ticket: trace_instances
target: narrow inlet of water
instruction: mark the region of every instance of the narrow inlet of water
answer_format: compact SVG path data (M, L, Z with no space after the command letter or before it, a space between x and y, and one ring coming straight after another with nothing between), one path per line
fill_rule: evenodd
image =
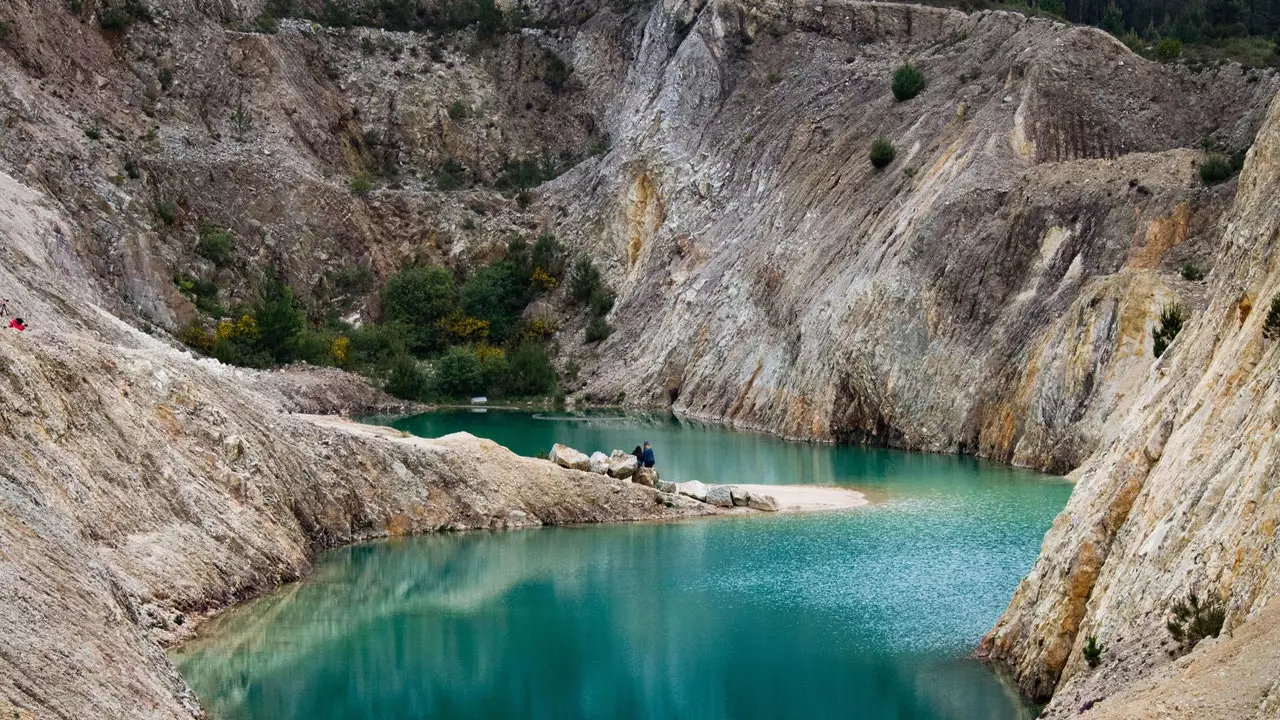
M173 656L208 710L222 720L410 718L810 718L818 717L991 719L1035 717L1006 684L968 656L1033 562L1045 531L1070 494L1070 485L1058 478L964 458L783 442L768 436L664 418L548 419L522 412L437 412L395 422L399 428L431 437L465 429L531 456L559 440L587 452L653 443L664 478L716 482L841 484L871 491L875 505L841 513L737 517L663 524L633 524L434 536L354 546L322 554L311 578L225 614Z

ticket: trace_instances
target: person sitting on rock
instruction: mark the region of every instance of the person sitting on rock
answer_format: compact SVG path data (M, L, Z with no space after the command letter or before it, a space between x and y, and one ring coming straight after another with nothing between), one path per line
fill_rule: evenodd
M10 322L8 327L12 329L16 330L20 332L26 329L23 318L19 317L14 319Z
M643 445L642 457L641 465L646 468L653 468L655 465L655 459L654 452L649 441L645 441Z
M636 468L638 469L644 467L644 459L643 448L640 446L636 446L632 454L635 458L637 463Z

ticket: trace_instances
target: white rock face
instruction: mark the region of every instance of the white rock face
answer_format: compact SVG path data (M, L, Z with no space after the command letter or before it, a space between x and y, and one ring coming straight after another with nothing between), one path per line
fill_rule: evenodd
M733 507L732 492L731 486L727 485L709 485L706 490L706 495L704 501L712 505L726 508Z
M704 503L707 498L708 485L696 480L676 483L676 492Z
M594 473L601 474L606 474L608 471L610 458L602 452L596 451L589 458L589 470Z
M668 493L673 493L677 492L677 484L669 481L657 480L656 488L661 492Z
M748 507L761 511L774 512L778 511L778 504L776 500L773 496L757 492L753 492L749 494Z
M730 490L732 503L733 506L742 507L748 506L750 494L747 490L734 486L730 486Z
M574 449L562 444L556 443L550 452L549 459L556 464L562 467L586 471L589 471L591 464L588 456Z
M630 478L635 472L638 466L638 462L634 455L618 450L614 450L608 461L608 474L612 477L620 479Z

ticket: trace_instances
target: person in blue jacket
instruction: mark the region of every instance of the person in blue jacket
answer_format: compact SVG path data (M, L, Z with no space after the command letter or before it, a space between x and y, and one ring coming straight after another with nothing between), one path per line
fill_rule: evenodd
M655 465L655 459L654 452L649 441L645 441L643 444L642 457L642 463L645 468L653 468Z

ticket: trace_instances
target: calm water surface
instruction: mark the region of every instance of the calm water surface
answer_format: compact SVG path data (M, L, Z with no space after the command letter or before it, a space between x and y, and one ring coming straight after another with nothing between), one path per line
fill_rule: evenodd
M206 707L223 720L423 718L736 718L996 719L1034 716L997 677L965 656L997 617L1034 559L1043 535L1071 487L1057 478L956 457L785 443L767 436L666 419L543 420L526 413L438 413L396 422L397 427L428 436L466 429L531 456L557 440L587 451L654 442L663 476L681 481L845 484L870 490L879 501L871 507L831 514L734 517L699 521L446 535L360 545L322 554L312 578L240 608L211 623L198 640L173 655Z

